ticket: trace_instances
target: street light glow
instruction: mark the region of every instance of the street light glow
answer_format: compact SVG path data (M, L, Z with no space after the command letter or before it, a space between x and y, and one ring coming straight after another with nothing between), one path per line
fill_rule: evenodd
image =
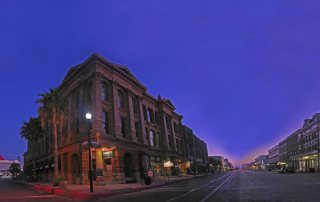
M92 114L90 113L86 113L86 119L91 120L92 116Z

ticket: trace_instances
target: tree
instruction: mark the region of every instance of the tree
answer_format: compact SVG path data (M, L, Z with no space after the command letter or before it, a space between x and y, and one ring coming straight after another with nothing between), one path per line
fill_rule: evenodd
M66 113L65 108L65 103L61 97L60 97L57 89L50 89L49 92L44 93L40 94L41 98L36 101L40 106L38 111L41 122L42 128L44 128L47 122L48 123L52 126L53 131L53 145L54 165L54 178L57 178L59 176L58 165L58 140L57 142L58 126L62 119L63 115L67 114Z
M21 172L20 165L19 163L14 162L10 165L9 170L10 174L11 173L14 178L18 177L17 176L17 174L19 174Z
M37 140L43 136L43 131L41 125L40 120L37 116L37 118L30 117L28 122L26 121L23 122L23 124L20 129L20 133L21 137L27 140L28 140L28 144L30 145L31 154L32 158L33 176L35 177L35 148Z

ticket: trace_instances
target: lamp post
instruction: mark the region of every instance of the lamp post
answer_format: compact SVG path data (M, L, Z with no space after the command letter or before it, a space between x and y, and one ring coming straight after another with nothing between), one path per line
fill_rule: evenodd
M91 162L92 164L91 160L92 162L91 151L91 145L90 130L88 133L88 144L89 160L89 172L90 188L90 192L93 192L93 186L92 171L92 167ZM92 117L92 114L90 113L86 113L86 115L85 115L87 120L91 121Z

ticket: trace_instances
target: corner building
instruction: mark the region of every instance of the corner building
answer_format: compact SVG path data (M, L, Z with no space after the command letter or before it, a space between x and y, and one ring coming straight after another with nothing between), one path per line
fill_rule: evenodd
M88 151L84 143L88 141L88 134L92 135L90 139L98 145L91 150L93 171L99 168L103 170L104 177L106 182L124 182L140 180L140 174L152 169L155 175L162 175L168 173L174 175L190 173L190 161L199 162L199 166L206 166L208 157L207 144L197 138L190 143L197 150L190 154L189 143L185 128L182 124L182 116L175 112L175 108L169 99L153 96L148 93L146 88L126 67L114 64L95 53L82 63L71 68L57 89L66 102L69 116L61 117L58 136L59 174L67 179L69 183L81 184L88 182ZM36 146L36 171L43 181L51 181L53 174L53 144L51 126L47 124L46 134L36 142L28 142L28 150L25 154L25 168L31 172L32 166L32 158L30 148ZM163 164L170 160L174 166L165 169ZM86 120L84 115L88 112L92 113L92 121Z

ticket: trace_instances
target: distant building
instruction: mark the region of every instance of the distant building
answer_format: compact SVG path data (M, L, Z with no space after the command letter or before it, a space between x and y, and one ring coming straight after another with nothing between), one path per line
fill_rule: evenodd
M258 156L255 160L255 170L267 170L268 159L268 155L262 155Z
M1 175L5 175L9 174L9 169L11 164L14 163L19 163L19 164L21 163L17 160L5 160L3 156L0 155L0 177Z
M234 168L231 162L230 163L228 159L224 159L223 164L223 170L225 171L229 171L234 169Z
M211 168L211 170L213 170L217 172L225 171L224 170L224 157L222 156L209 156L209 164Z
M288 161L287 148L287 139L286 139L282 141L278 144L279 150L279 165L282 167L286 167Z
M293 167L296 171L301 172L311 172L320 171L319 155L320 149L319 147L320 143L319 137L320 135L320 113L316 113L309 119L305 119L302 127L291 134L286 138L278 144L279 150L279 162L278 164L282 167Z
M277 145L272 148L268 150L268 162L271 169L278 169L279 167L279 146Z
M206 172L208 169L208 154L207 147L206 143L199 138L194 134L192 129L184 125L182 126L183 132L183 140L184 150L183 152L188 163L187 164L183 164L183 170L190 174L194 172ZM189 163L189 168L188 166Z

